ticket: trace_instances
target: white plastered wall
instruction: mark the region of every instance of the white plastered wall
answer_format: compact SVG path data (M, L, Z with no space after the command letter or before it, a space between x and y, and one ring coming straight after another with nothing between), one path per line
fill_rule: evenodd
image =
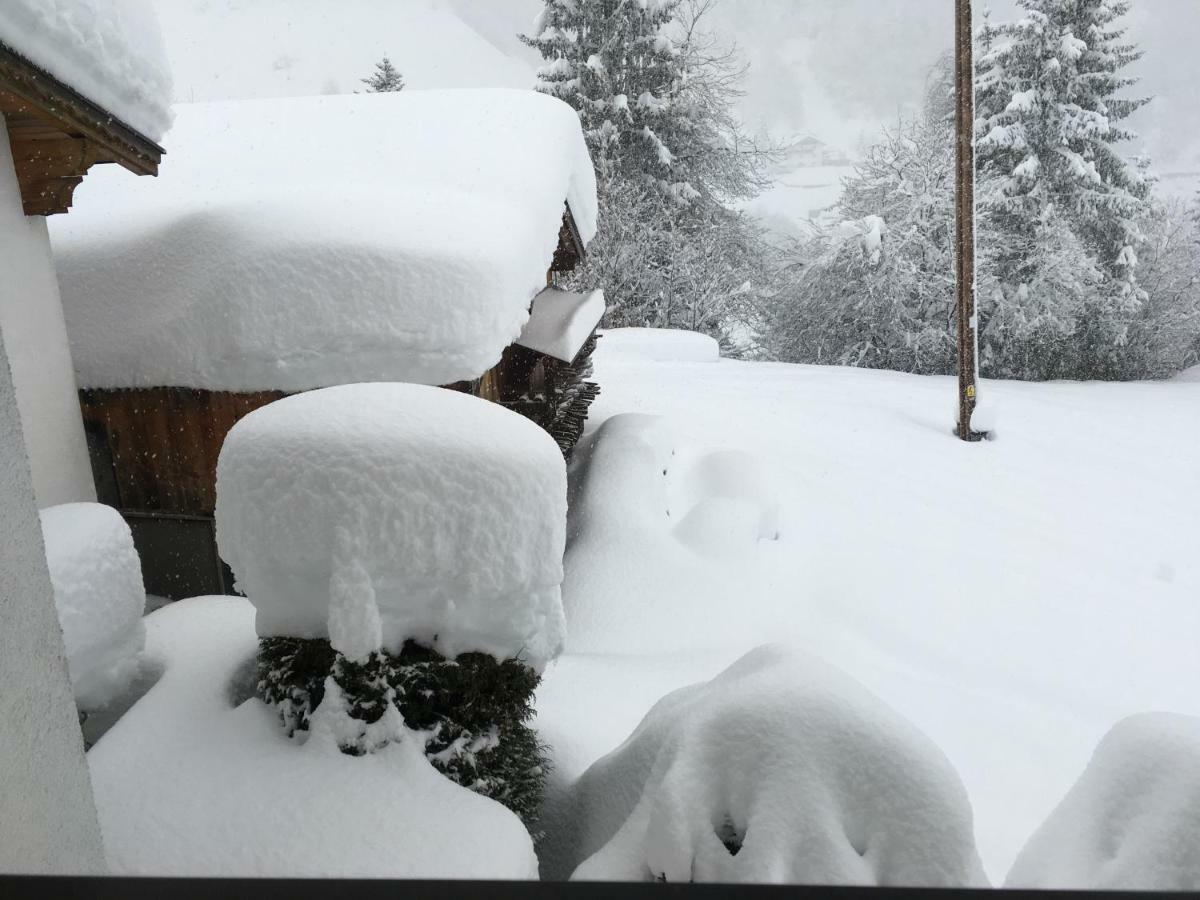
M96 500L96 494L88 457L69 345L44 217L24 217L9 146L0 116L0 327L4 333L32 474L35 494L39 508L67 502Z
M0 327L0 873L67 874L101 874L104 870L103 846L69 678L61 629L57 618L31 476L5 344L5 330ZM7 200L0 197L0 214L8 215ZM7 238L0 229L0 247Z

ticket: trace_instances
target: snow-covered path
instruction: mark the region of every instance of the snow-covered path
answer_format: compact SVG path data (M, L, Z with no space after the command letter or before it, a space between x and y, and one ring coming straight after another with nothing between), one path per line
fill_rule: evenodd
M664 423L616 422L600 439L617 447L622 429L654 433L662 458L623 452L580 453L564 596L569 630L567 655L548 672L539 695L539 728L554 747L560 786L625 739L654 701L675 687L710 677L755 644L783 640L814 650L859 679L932 737L956 765L974 802L979 847L993 883L1002 881L1020 847L1078 777L1100 737L1124 715L1153 709L1200 714L1200 542L1194 525L1200 505L1200 381L1142 384L984 383L982 396L999 408L996 441L964 446L950 436L955 392L951 380L870 371L728 361L649 360L620 351L624 337L614 333L601 343L596 375L604 390L592 416L593 432L605 419L629 412L667 416ZM752 483L765 484L779 503L779 540L747 540L737 510L766 503ZM714 451L747 450L741 466L752 474L731 492L713 481ZM542 877L562 873L551 846ZM679 523L706 501L712 507L685 528Z

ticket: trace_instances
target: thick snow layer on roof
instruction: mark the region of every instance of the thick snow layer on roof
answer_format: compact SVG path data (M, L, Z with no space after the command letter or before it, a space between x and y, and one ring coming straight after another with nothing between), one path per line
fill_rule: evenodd
M45 508L40 514L48 565L68 659L69 672L78 704L84 709L101 709L126 688L138 672L138 657L144 642L142 615L146 599L140 564L128 525L114 508L95 503L71 503Z
M1007 879L1006 887L1085 890L1200 891L1200 718L1168 713L1145 713L1122 720L1104 737L1080 779L1020 853Z
M711 681L681 689L658 702L627 741L588 770L574 789L582 862L573 877L584 880L730 881L901 886L987 886L974 841L971 807L961 781L946 757L928 738L846 674L817 658L780 646L764 646L749 653Z
M472 650L502 658L519 657L538 669L558 652L565 634L560 592L566 516L566 466L555 441L533 422L498 405L446 389L407 384L357 384L299 394L262 407L242 419L228 434L217 467L216 532L220 553L234 571L238 586L257 608L257 628L261 636L327 637L332 580L342 585L364 574L374 591L384 646L396 652L410 638L449 656Z
M0 5L0 41L152 141L160 140L171 124L172 81L157 17L148 0L5 0Z
M520 345L568 363L572 362L603 316L606 308L603 291L597 290L582 294L565 291L550 286L535 297L529 319L516 342Z
M256 642L253 607L243 598L213 597L179 601L146 618L148 664L164 670L160 679L87 754L110 870L121 875L527 879L537 877L537 863L529 835L513 812L442 777L424 758L420 737L412 732L374 754L355 758L340 752L332 735L315 730L303 745L285 736L274 711L252 695Z
M532 298L543 288L567 201L585 241L596 229L595 178L577 116L565 103L532 91L501 90L405 92L180 106L168 146L172 165L150 184L93 173L77 192L78 210L52 225L61 290L79 383L85 387L181 386L219 390L297 390L361 381L403 381L442 384L479 377L521 333Z
M623 361L666 362L716 362L720 356L718 342L710 336L695 332L670 329L644 328L631 327L605 330L603 344L606 357Z

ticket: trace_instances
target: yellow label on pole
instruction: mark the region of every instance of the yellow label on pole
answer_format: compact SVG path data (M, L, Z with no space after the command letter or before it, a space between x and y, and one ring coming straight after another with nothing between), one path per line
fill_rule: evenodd
M968 385L966 391L966 395L968 399L974 399L976 395L976 389L974 385Z

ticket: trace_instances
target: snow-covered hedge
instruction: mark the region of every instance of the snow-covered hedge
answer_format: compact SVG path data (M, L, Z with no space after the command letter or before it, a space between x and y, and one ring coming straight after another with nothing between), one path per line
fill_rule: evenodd
M98 503L73 503L50 507L41 511L41 524L57 611L63 632L71 681L80 710L94 710L104 707L129 686L138 671L138 656L145 644L142 617L146 599L140 563L128 526L116 510Z
M540 802L545 766L543 750L529 723L539 672L563 645L564 621L560 592L566 511L565 467L556 442L533 422L492 403L445 389L403 384L347 385L294 396L252 412L232 429L219 457L216 512L218 545L257 612L259 695L277 709L288 732L332 729L343 753L372 754L401 739L402 726L421 732L426 757L452 780L505 804L531 822Z
M818 660L776 645L753 650L712 681L679 690L660 700L623 745L592 766L572 789L578 830L574 879L682 880L943 886L987 885L974 841L972 811L964 788L948 760L929 739L843 672Z
M288 397L248 414L228 433L217 467L216 531L219 550L257 611L257 626L260 637L326 638L331 578L359 564L369 576L381 616L384 648L397 653L410 638L448 657L475 650L502 659L517 658L538 670L560 651L565 629L560 591L566 515L566 475L561 453L552 438L532 422L497 405L454 391L412 384L361 384L336 387Z
M1168 713L1146 713L1122 720L1102 739L1083 775L1022 850L1009 874L1005 887L1022 888L1094 890L1200 891L1200 718Z

